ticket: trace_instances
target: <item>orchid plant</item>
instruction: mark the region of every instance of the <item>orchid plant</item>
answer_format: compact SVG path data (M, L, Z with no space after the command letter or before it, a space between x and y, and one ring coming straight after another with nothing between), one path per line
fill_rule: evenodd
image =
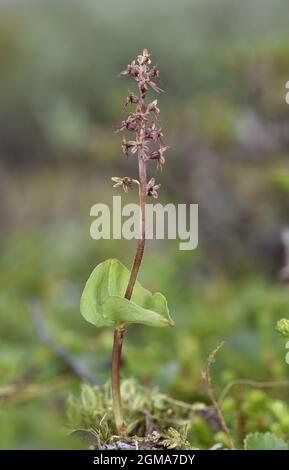
M156 83L159 77L159 72L156 66L151 66L151 56L145 48L142 52L120 75L127 75L134 79L137 85L138 94L130 93L126 99L125 106L135 106L134 110L129 113L127 118L116 128L116 132L127 131L132 137L128 139L124 138L122 142L122 151L126 157L133 156L137 158L139 178L135 179L127 176L123 177L112 177L114 187L122 187L125 192L134 186L138 186L139 198L140 236L138 240L134 261L130 272L118 259L108 259L97 266L91 274L85 286L81 299L80 309L84 318L97 327L114 327L114 335L111 378L113 405L116 429L119 435L126 435L126 428L122 410L120 387L120 368L122 348L124 334L129 325L135 323L156 327L173 326L166 299L161 293L152 293L140 285L137 279L144 253L146 233L145 206L147 197L157 198L160 185L155 183L155 178L147 179L148 162L155 161L157 169L162 169L165 162L164 155L168 147L164 143L162 130L158 128L157 123L160 111L157 100L147 103L146 96L149 89L157 93L163 92Z

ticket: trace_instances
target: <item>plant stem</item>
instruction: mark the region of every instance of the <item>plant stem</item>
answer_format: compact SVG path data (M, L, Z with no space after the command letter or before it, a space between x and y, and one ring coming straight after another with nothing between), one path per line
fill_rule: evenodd
M144 252L145 246L145 215L146 193L147 183L146 168L146 164L144 161L141 152L138 157L139 169L139 177L140 181L139 190L140 217L140 237L138 241L136 253L128 284L125 295L126 299L130 300L132 295L133 290L141 264Z
M140 237L137 244L137 248L127 288L125 294L125 298L130 300L140 267L144 252L145 246L145 210L147 185L146 164L140 151L138 155L139 173L139 181L140 179L139 192L140 218ZM124 332L125 332L125 327L123 326L116 329L114 333L114 338L112 356L112 393L114 414L117 431L119 435L126 435L126 430L122 410L120 387L120 374L121 356Z
M123 417L122 412L121 400L120 389L120 369L121 355L123 339L124 332L124 328L116 328L114 334L114 338L112 356L112 390L113 408L115 420L117 431L119 435L125 435L126 431Z
M210 372L210 368L215 359L217 353L224 343L222 342L209 356L205 366L204 374L204 378L207 386L209 398L211 399L211 401L219 419L223 432L226 434L228 442L228 446L231 450L235 450L235 446L233 438L224 418L221 408L217 400L216 400L211 378Z

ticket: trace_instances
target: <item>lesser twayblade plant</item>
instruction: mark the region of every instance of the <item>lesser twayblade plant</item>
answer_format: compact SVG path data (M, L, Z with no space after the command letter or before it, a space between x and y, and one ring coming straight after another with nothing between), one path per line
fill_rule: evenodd
M98 265L91 274L84 289L81 300L81 312L85 319L97 327L115 327L112 357L112 370L111 375L113 404L116 428L119 435L126 435L125 422L122 411L120 388L120 366L123 337L128 325L135 323L159 327L172 326L173 322L170 317L166 299L162 294L158 293L153 294L141 286L137 279L144 253L146 233L145 206L147 197L157 198L160 185L155 183L153 176L148 182L147 173L148 162L155 161L157 169L162 169L165 162L164 154L167 148L164 142L162 130L157 126L159 111L157 100L147 103L146 96L149 89L157 93L162 91L156 83L159 77L159 72L156 66L151 66L150 55L146 49L120 74L130 76L137 84L138 94L130 93L126 100L125 106L134 106L134 110L129 112L128 117L116 128L116 132L127 131L131 137L122 140L122 149L125 156L137 157L139 180L128 177L113 177L114 187L122 187L126 192L135 185L138 187L139 197L140 235L131 272L119 261L115 259L109 259Z

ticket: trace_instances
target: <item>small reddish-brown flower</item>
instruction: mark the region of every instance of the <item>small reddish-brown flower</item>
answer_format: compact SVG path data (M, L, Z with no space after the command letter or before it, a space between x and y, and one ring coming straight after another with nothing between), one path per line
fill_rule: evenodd
M148 113L146 112L142 112L140 108L141 107L137 107L135 113L130 113L129 118L132 121L137 121L141 124L145 121L147 121L148 117Z
M139 181L131 178L129 177L112 177L111 179L115 184L114 183L113 187L118 187L122 186L123 190L127 193L129 188L130 189L131 189L133 185L134 184L135 184L139 185Z
M150 127L147 127L146 130L145 136L147 139L158 140L162 141L161 140L163 136L161 129L156 129L154 120L150 125Z
M165 164L165 160L164 153L168 148L167 146L163 146L161 145L158 150L156 150L152 152L148 155L148 159L157 161L157 169L162 169L163 165Z
M151 196L156 199L158 198L158 191L161 186L160 184L155 184L155 179L153 178L151 178L147 185L147 196Z
M124 138L122 142L122 150L124 154L128 157L129 156L129 152L133 145L134 145L134 141L128 141Z
M131 132L136 132L138 128L138 127L137 123L135 119L131 119L129 118L126 122L126 129Z
M131 153L133 154L137 153L138 150L141 146L142 145L141 142L137 141L131 141L132 145L131 149Z
M151 56L151 55L146 48L145 48L140 56L139 54L137 59L139 64L142 65L146 63L150 64L151 62L150 58Z
M158 102L157 99L152 102L148 104L148 112L154 112L152 113L156 116L154 117L158 117L158 116L160 112L159 108L157 106Z
M122 131L126 129L131 132L135 132L136 131L138 126L136 116L132 113L128 116L127 120L121 122L121 124L115 128L115 132L117 133Z
M140 98L132 93L129 93L129 94L126 100L125 106L129 105L130 104L139 103Z
M136 64L135 60L130 64L128 64L127 68L120 73L120 75L130 75L136 78L139 74L139 66L140 65Z
M149 76L156 79L159 78L159 72L156 66L153 66L149 72Z

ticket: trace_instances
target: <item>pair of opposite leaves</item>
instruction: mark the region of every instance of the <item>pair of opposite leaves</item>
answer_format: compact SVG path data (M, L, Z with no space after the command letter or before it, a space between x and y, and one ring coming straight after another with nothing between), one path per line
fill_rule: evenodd
M85 286L81 299L80 307L81 313L86 320L97 327L125 325L135 323L158 327L173 326L174 323L170 316L166 299L161 293L157 293L153 294L146 289L137 281L130 301L124 298L125 291L129 280L130 273L128 269L116 259L110 259L97 266L91 274Z

